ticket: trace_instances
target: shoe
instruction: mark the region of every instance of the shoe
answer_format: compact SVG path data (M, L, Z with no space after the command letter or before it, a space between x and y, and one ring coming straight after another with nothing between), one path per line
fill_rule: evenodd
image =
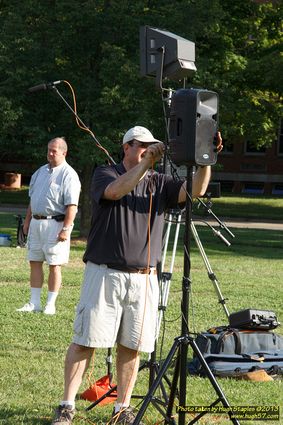
M73 408L70 406L63 406L59 405L57 409L55 411L55 416L51 424L52 425L58 425L56 424L67 425L72 424L72 421L75 414L75 409L71 409Z
M115 424L124 425L129 425L133 424L136 417L133 412L133 409L130 407L122 409L119 412L115 413L115 407L113 410L112 417L109 423L109 425L117 425ZM144 425L144 423L143 422L139 422L140 425Z
M42 311L41 306L36 306L32 303L30 302L26 304L21 308L20 308L15 311L24 312L40 312Z
M45 308L43 312L45 312L43 313L49 315L53 315L57 312L56 311L55 305L51 304L46 304Z

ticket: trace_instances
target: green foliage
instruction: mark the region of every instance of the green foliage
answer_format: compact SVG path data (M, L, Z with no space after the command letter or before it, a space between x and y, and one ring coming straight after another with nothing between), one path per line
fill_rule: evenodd
M243 0L235 2L214 0L168 2L120 1L49 1L41 2L30 0L17 7L17 2L13 0L9 2L2 1L0 14L1 32L0 57L1 81L1 95L0 122L2 131L0 155L17 151L27 159L42 160L42 148L48 139L56 135L66 135L71 144L70 159L82 170L85 163L101 162L105 159L86 135L77 128L70 114L55 93L41 92L31 95L26 94L26 88L44 81L67 80L72 84L77 95L78 111L84 122L94 130L99 140L109 148L113 154L118 153L117 144L125 130L132 124L140 123L147 125L155 131L159 137L163 135L162 109L158 92L154 92L154 80L139 77L139 26L144 24L165 28L196 42L198 71L193 78L193 84L200 87L217 90L220 94L221 120L222 131L228 139L247 138L257 144L267 144L275 137L280 111L280 99L282 84L282 62L278 53L280 49L280 20L281 4L275 1L264 4ZM63 95L72 103L71 93L60 86Z

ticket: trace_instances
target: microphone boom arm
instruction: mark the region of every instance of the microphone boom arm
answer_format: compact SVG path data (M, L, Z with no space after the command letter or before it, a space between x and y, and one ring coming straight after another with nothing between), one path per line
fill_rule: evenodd
M103 147L97 139L92 131L89 129L78 115L76 111L76 103L74 90L69 82L65 80L60 80L49 83L44 83L31 87L27 90L30 94L38 91L51 89L54 90L63 101L68 108L74 115L76 119L77 125L83 130L87 131L91 136L94 140L97 147L105 153L109 160L112 165L116 164L114 160L110 155L106 148ZM68 85L72 92L74 103L74 107L73 109L67 101L59 91L56 86L63 82Z
M205 203L202 199L198 198L197 199L205 208L208 213L212 215L219 224L221 228L225 230L230 236L234 238L235 236L229 229L224 222L221 221Z
M89 129L71 106L59 91L57 87L55 85L51 87L58 95L62 100L68 108L74 115L79 123L81 124L83 129L87 131L91 135L95 142L97 147L99 148L105 153L109 160L113 165L116 164L114 160L110 155L106 149L102 146L95 136L93 132Z

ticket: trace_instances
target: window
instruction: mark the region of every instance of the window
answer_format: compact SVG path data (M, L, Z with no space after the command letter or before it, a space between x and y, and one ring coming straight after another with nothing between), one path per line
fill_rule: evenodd
M272 188L272 195L283 195L283 184L274 184Z
M227 141L223 140L223 148L221 152L221 154L232 154L234 150L234 145L230 143L230 144L225 142Z
M253 194L263 194L264 192L264 184L262 183L245 183L243 186L242 193Z
M251 142L247 141L245 143L245 154L260 155L264 155L266 151L266 148L264 146L258 147L254 146Z

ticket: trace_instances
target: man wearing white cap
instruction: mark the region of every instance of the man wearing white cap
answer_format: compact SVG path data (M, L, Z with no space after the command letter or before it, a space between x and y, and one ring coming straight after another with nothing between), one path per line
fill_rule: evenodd
M164 144L153 137L152 133L144 127L136 126L126 132L123 138L124 159L119 165L99 166L95 171L92 184L93 218L84 259L86 265L83 285L74 326L74 337L66 355L65 368L65 390L63 399L57 409L53 424L70 425L75 412L75 398L81 384L83 375L89 364L94 348L108 348L117 344L117 400L109 424L133 424L135 417L133 410L130 406L130 399L137 376L140 351L151 353L154 349L155 331L158 309L158 284L156 268L161 259L161 245L165 211L186 201L185 182L176 181L170 176L153 171L153 165L160 160L164 152ZM204 194L210 179L210 167L198 168L194 177L192 193L194 197ZM218 134L218 151L221 147L221 138Z

